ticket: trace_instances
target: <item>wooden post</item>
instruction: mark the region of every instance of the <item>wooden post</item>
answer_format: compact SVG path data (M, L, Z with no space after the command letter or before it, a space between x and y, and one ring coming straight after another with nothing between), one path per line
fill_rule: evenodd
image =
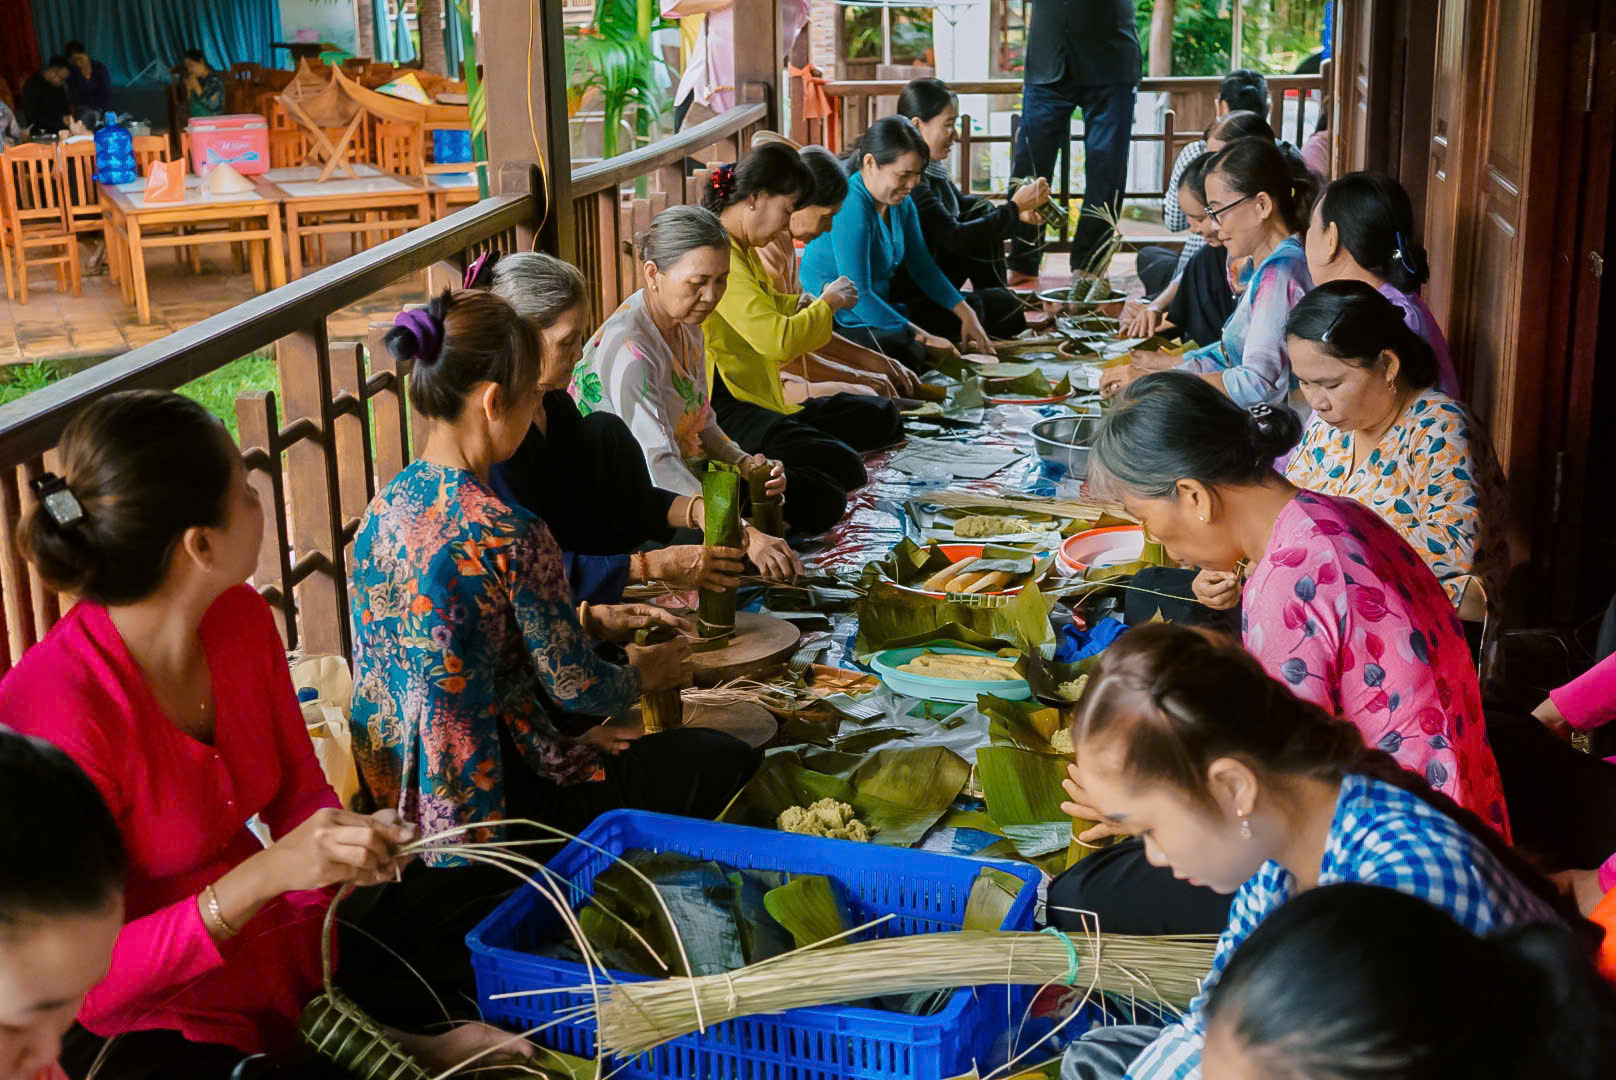
M1149 75L1153 77L1171 77L1172 71L1173 26L1176 12L1176 0L1155 0L1152 16L1149 38Z
M489 180L493 194L529 192L529 170L534 163L541 161L548 178L548 213L538 238L540 247L568 261L575 261L576 251L570 177L571 173L560 4L545 0L481 0L481 16L484 28L499 27L499 33L484 32L481 43L484 53ZM518 229L518 244L524 248L533 242L532 228Z
M787 82L790 117L790 138L802 145L807 145L811 142L808 132L808 122L804 114L803 80L787 75L783 75ZM808 70L812 63L810 34L805 26L792 46L789 59L791 66L801 70Z
M751 0L745 3L737 3L733 8L734 40L739 46L735 51L735 101L744 100L740 90L749 82L765 83L770 89L768 96L769 114L766 126L771 130L777 130L780 111L780 88L783 59L780 49L781 26L778 0Z

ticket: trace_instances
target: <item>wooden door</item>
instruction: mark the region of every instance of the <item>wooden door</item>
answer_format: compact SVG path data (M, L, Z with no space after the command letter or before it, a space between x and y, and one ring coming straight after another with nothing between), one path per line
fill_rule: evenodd
M1460 203L1465 184L1467 81L1477 36L1471 34L1471 12L1483 6L1476 0L1441 0L1439 7L1429 144L1429 165L1426 178L1425 245L1429 254L1431 278L1423 293L1439 323L1448 329L1462 385L1468 382L1470 366L1467 353L1456 339L1459 313L1454 302L1456 270L1465 264L1459 227Z

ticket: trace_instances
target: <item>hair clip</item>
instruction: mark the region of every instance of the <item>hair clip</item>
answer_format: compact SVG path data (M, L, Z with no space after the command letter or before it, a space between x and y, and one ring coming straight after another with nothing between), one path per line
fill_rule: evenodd
M736 166L732 164L724 164L713 170L710 179L711 185L720 198L726 198L734 191Z
M489 250L476 257L467 267L464 274L462 287L469 290L478 287L478 280L485 269L491 272L494 265L500 257L500 253L496 250Z
M1333 343L1332 338L1337 328L1347 313L1347 308L1342 308L1333 318L1328 326L1318 340L1322 344L1328 345Z
M415 338L418 346L414 359L424 364L433 364L439 357L443 345L444 325L426 308L412 308L401 312L395 317L394 325L409 330Z
M1395 239L1397 246L1393 253L1394 258L1396 258L1407 273L1414 275L1418 274L1416 268L1406 252L1409 245L1401 231L1395 233Z
M58 527L66 529L84 521L85 515L82 505L67 485L64 479L50 472L46 472L30 482L30 486L45 512Z
M1260 422L1272 416L1274 411L1272 407L1266 403L1262 403L1251 407L1247 410L1249 414L1254 421Z

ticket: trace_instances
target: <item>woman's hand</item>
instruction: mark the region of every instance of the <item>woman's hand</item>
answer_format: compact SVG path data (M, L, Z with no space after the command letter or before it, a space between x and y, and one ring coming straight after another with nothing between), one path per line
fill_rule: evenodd
M755 468L765 464L769 465L771 470L771 478L765 488L765 493L770 496L783 496L787 488L787 481L784 467L781 462L767 458L761 454L754 454L744 459L743 464L748 468Z
M631 639L638 630L660 625L670 627L682 634L695 634L695 626L656 605L634 603L630 604L587 606L588 625L583 628L590 636L603 641L623 642Z
M1130 354L1130 364L1139 373L1151 373L1175 369L1183 361L1181 356L1160 350L1133 350Z
M1119 320L1122 336L1126 338L1148 338L1154 335L1167 324L1166 312L1138 300L1130 300L1125 303Z
M1223 611L1232 609L1240 603L1242 590L1238 575L1232 572L1201 570L1192 582L1192 591L1197 601L1212 610Z
M798 556L783 539L771 536L751 526L746 526L747 555L762 576L770 580L788 581L802 575L804 571Z
M682 687L689 668L690 646L686 639L681 638L669 642L647 646L626 645L625 649L631 665L640 672L642 683L642 693Z
M958 357L959 351L954 344L941 336L922 331L916 331L916 338L928 351Z
M1050 187L1047 179L1039 177L1032 183L1021 186L1011 195L1011 200L1017 209L1019 219L1025 224L1038 225L1043 221L1039 209L1050 200Z
M844 310L854 307L858 301L859 295L857 287L845 274L831 282L822 290L821 297L834 311Z
M1098 822L1078 836L1078 840L1087 844L1094 844L1104 839L1125 834L1110 824L1100 820L1102 816L1100 812L1089 804L1089 800L1080 782L1075 762L1067 765L1067 778L1061 782L1069 800L1061 802L1061 810L1073 819Z
M340 883L371 885L395 879L406 863L394 854L394 848L416 839L416 826L400 822L396 810L385 810L368 816L337 808L324 808L313 813L298 826L264 851L264 857L272 862L277 893L322 889Z
M960 318L962 328L961 333L962 344L966 350L996 356L996 351L990 338L974 310L969 305L962 302L955 310L955 314Z
M899 361L888 359L885 368L885 374L892 384L898 396L906 397L912 394L920 383L919 377Z
M1533 712L1533 716L1537 719L1550 731L1558 737L1567 742L1572 740L1574 732L1556 704L1550 698L1544 700Z
M1564 895L1572 899L1582 914L1591 917L1594 910L1604 898L1604 893L1599 884L1600 871L1596 869L1588 870L1568 870L1549 875Z
M607 721L589 729L580 736L580 740L608 754L615 755L624 751L645 734L642 722L638 720Z
M736 587L744 570L743 562L748 552L737 548L710 548L700 545L681 545L644 553L645 564L653 579L688 589L710 588L727 589Z
M1122 393L1130 383L1142 374L1130 364L1106 369L1101 374L1099 391L1102 399L1110 399Z

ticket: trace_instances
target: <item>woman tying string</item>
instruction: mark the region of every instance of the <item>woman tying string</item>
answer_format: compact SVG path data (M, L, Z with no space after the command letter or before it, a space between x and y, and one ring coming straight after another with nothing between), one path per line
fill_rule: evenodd
M682 729L646 736L629 710L644 692L679 686L690 650L682 640L646 647L626 646L627 664L612 663L596 651L595 641L627 642L638 628L661 623L688 632L690 626L655 606L573 606L558 549L543 521L500 500L491 488L491 466L510 457L529 433L539 401L539 347L532 327L496 296L473 291L439 297L428 308L403 312L385 341L399 360L413 358L410 399L433 424L423 453L376 496L361 523L354 547L351 603L355 637L354 750L363 780L377 804L396 807L429 833L506 818L531 818L576 834L605 810L629 807L698 816L716 815L753 770L755 756L743 743L717 731ZM490 830L476 830L466 840L492 838Z
M1435 904L1475 934L1549 921L1583 925L1572 907L1488 825L1363 740L1356 728L1293 694L1237 645L1205 632L1164 623L1134 628L1104 654L1072 722L1076 762L1068 768L1066 812L1140 839L1152 866L1234 898L1205 988L1181 1020L1162 1031L1130 1062L1148 1028L1101 1028L1068 1049L1062 1075L1120 1075L1122 1071L1071 1072L1093 1058L1123 1065L1134 1080L1180 1080L1198 1075L1207 996L1243 943L1264 920L1298 894L1323 885L1352 882L1390 888Z
M876 120L859 139L847 161L851 190L830 231L809 244L804 253L801 276L809 291L818 292L838 276L848 276L857 291L857 304L836 314L836 323L855 342L867 342L914 370L930 369L928 349L957 352L952 341L916 325L892 295L893 278L900 268L914 284L960 321L960 340L967 350L991 352L991 340L974 310L941 271L927 247L914 202L909 197L921 181L931 150L910 121L893 115Z
M1366 283L1399 308L1410 329L1428 344L1436 356L1436 386L1448 399L1458 398L1459 388L1446 337L1418 292L1429 276L1425 250L1415 240L1413 211L1409 195L1397 180L1379 173L1357 172L1345 175L1327 186L1313 209L1305 240L1308 269L1315 286L1344 279Z
M59 442L62 476L43 475L19 528L20 548L53 588L83 597L0 684L0 712L14 728L54 742L84 770L117 820L129 858L125 908L107 976L85 999L62 1059L70 1075L84 1077L96 1061L99 1077L227 1077L245 1055L299 1058L299 1012L321 988L320 927L335 884L391 881L399 868L391 849L417 835L393 808L368 816L341 809L313 754L269 605L245 582L257 564L264 513L234 444L221 424L194 401L165 391L111 393L83 409ZM403 1037L412 1053L446 1067L474 1045L481 1027L432 1038ZM255 814L274 838L267 848L245 825ZM385 1019L385 1001L366 999L363 1004Z
M1004 246L1016 224L1042 225L1039 208L1050 199L1048 180L1041 178L1017 188L1006 202L996 206L979 197L964 195L949 176L946 162L957 138L958 98L941 79L929 78L912 80L898 96L897 115L909 118L928 146L929 156L923 176L911 195L925 242L939 268L957 290L970 280L973 291L962 294L992 338L1009 339L1028 329L1022 299L1009 288ZM918 326L951 341L961 336L960 319L937 303L901 271L893 280L893 294Z
M792 141L769 131L754 136L753 149L776 142L798 151L814 182L805 204L791 213L788 226L765 244L754 248L776 293L806 296L801 283L797 248L826 233L849 192L848 176L840 161L822 146L799 147ZM811 396L827 396L839 393L875 394L890 397L905 397L913 393L919 377L896 360L834 332L831 338L825 345L788 363L782 373L787 402L801 403Z
M1435 386L1440 364L1430 346L1408 326L1402 310L1369 283L1343 278L1315 288L1294 307L1287 323L1287 346L1302 395L1314 412L1285 474L1297 486L1325 494L1350 498L1372 509L1397 530L1436 576L1463 617L1479 619L1500 596L1507 559L1501 528L1505 513L1503 477L1483 432L1460 403Z
M653 487L640 446L620 417L602 411L583 418L566 389L589 329L590 310L585 281L575 267L547 254L524 252L506 256L486 256L467 271L472 285L487 285L535 329L540 347L539 402L532 427L511 458L492 467L491 478L496 491L507 504L525 509L544 521L562 551L566 573L575 599L596 604L619 603L626 584L662 581L681 588L731 588L738 582L746 557L768 578L787 579L802 569L786 542L747 526L745 548L712 550L698 544L637 550L649 544L666 544L688 520L703 528L706 514L700 498Z
M744 449L781 462L795 481L810 473L816 485L836 484L845 508L846 492L863 486L869 480L860 454L894 444L902 439L902 419L890 399L846 394L812 398L799 405L786 401L780 372L794 358L826 344L831 338L833 312L851 307L858 293L845 276L827 285L820 298L776 293L755 248L774 239L785 227L793 211L813 188L812 176L797 153L778 143L752 151L738 166L715 169L704 202L717 215L729 238L730 270L727 287L704 327L712 404L720 425Z
M1294 447L1301 421L1288 408L1244 410L1198 377L1171 371L1145 377L1129 388L1095 435L1089 481L1118 498L1176 560L1205 570L1195 581L1195 594L1224 607L1228 591L1241 594L1241 640L1262 666L1299 696L1356 726L1363 744L1383 750L1508 838L1510 829L1498 772L1486 735L1479 685L1462 627L1441 585L1395 530L1369 509L1349 499L1303 492L1271 468L1273 459ZM1138 843L1123 843L1082 860L1050 887L1060 906L1098 911L1120 933L1206 932L1213 898L1150 869ZM1082 838L1089 843L1114 832L1103 823Z
M1206 168L1207 213L1219 231L1232 269L1248 258L1256 268L1235 311L1223 328L1220 340L1180 358L1153 359L1137 353L1131 365L1107 370L1102 377L1102 395L1112 397L1145 372L1171 366L1198 375L1243 407L1285 404L1291 389L1291 371L1284 340L1284 325L1290 309L1312 287L1299 235L1306 227L1317 182L1297 162L1294 166L1269 138L1241 138L1227 146Z
M700 496L700 472L709 461L749 466L769 460L761 455L749 455L720 428L709 397L702 322L716 309L730 278L730 238L716 216L702 207L678 206L661 211L637 240L646 286L629 297L594 335L573 373L570 392L584 417L603 410L620 416L638 441L656 486L686 496ZM770 494L785 492L784 514L793 531L811 536L831 529L845 513L847 485L817 469L794 471L789 478L782 464L775 462Z

